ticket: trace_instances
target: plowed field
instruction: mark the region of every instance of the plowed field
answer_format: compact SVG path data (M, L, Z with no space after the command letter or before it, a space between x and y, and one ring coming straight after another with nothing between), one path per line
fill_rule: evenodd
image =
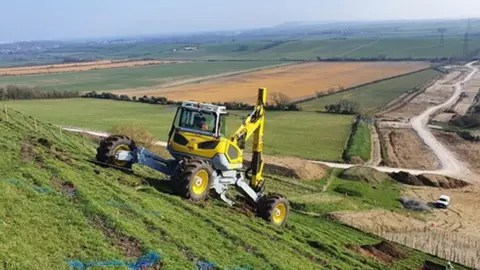
M107 60L103 61L87 62L82 63L60 64L49 65L33 66L24 67L6 68L0 68L0 76L15 76L26 75L41 74L56 73L65 72L86 71L91 70L106 69L126 67L131 67L152 65L165 64L178 63L178 61L150 60L152 61L122 61Z
M270 69L212 80L203 82L172 87L153 87L149 89L116 91L116 94L125 94L133 96L164 96L173 100L181 100L190 99L208 102L226 102L231 101L252 103L256 100L257 88L262 87L267 87L270 93L275 92L280 92L286 95L291 99L296 99L313 96L317 91L326 92L332 88L337 90L341 87L346 88L392 76L406 73L428 67L428 63L418 62L387 62L375 63L371 62L353 63L321 63L315 62Z

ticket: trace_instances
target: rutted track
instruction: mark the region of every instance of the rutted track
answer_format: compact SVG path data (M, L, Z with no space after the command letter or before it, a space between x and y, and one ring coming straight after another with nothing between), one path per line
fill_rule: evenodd
M396 168L380 166L368 166L383 172L396 172L403 171L408 172L414 175L425 174L438 174L457 178L472 182L478 181L463 162L459 161L444 145L439 142L429 130L428 123L430 116L439 110L453 105L458 99L463 89L463 84L470 80L479 69L472 66L476 61L465 65L472 70L463 80L452 85L455 89L453 96L445 102L439 105L429 108L419 115L411 119L411 126L427 146L431 148L441 164L441 168L437 170L420 170L401 168ZM96 136L104 137L109 135L108 133L80 128L74 127L64 127L63 129L68 131L84 133ZM309 162L325 165L329 167L340 168L349 168L356 165L353 164L335 163L321 161L309 160ZM161 146L166 146L167 142L158 141L157 144Z

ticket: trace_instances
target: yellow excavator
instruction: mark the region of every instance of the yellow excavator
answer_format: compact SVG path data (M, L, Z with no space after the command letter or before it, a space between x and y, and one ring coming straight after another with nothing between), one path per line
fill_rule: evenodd
M226 124L227 112L226 107L211 104L192 101L185 101L177 110L168 137L167 149L175 159L165 159L149 151L143 147L139 147L128 137L121 135L112 135L102 140L97 150L96 158L99 163L130 170L133 164L144 165L168 175L170 180L174 182L178 194L183 197L196 202L204 200L211 190L215 191L223 201L230 205L235 203L226 196L229 185L233 186L241 193L256 207L256 211L259 216L275 225L284 226L288 218L290 207L286 198L278 194L264 194L264 179L262 175L264 163L262 158L267 88L259 88L256 105L251 113L245 119L239 128L230 136L226 136ZM253 135L253 149L251 165L243 171L243 153L246 143Z

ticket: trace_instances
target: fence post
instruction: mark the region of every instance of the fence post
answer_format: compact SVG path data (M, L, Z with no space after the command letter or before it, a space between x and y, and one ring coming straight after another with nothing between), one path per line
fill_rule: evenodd
M60 137L61 140L63 140L63 136L62 129L63 128L59 127Z

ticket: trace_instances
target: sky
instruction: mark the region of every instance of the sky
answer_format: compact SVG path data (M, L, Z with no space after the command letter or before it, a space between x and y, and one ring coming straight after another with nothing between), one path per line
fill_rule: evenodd
M352 20L420 19L457 18L480 17L480 0L261 0L226 1L222 0L180 0L176 1L159 0L16 0L14 1L2 1L2 10L0 18L0 41L36 40L41 39L64 39L109 36L155 34L221 30L229 30L271 26L291 21Z

